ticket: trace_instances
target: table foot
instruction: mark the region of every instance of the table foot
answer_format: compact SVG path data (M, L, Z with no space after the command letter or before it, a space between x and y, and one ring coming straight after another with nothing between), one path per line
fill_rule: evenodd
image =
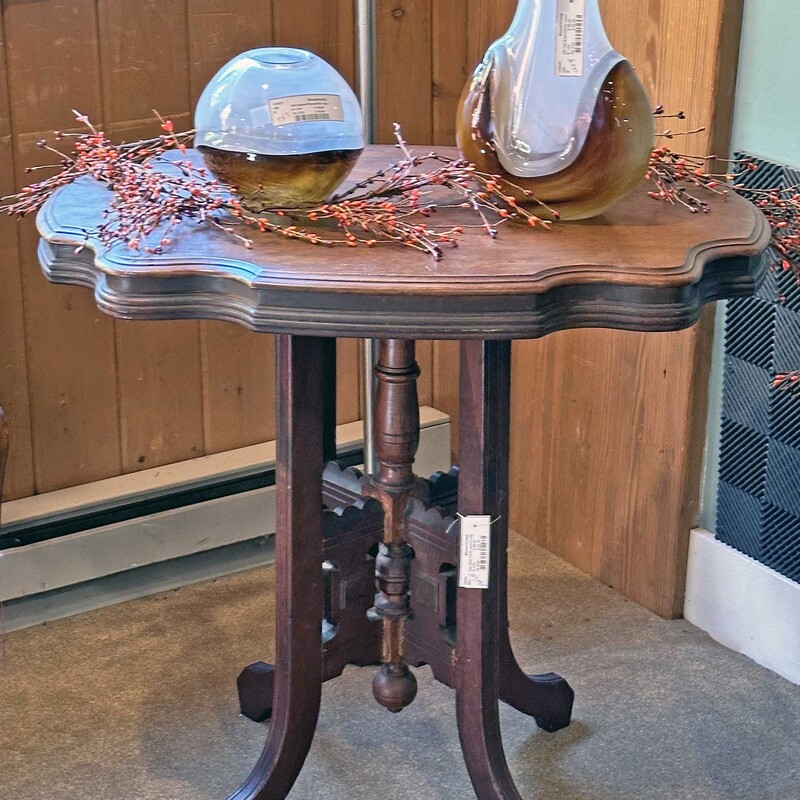
M522 713L534 718L538 726L548 732L553 733L570 725L574 700L574 691L565 679L554 673L535 675L527 674L518 663L511 644L508 625L507 557L501 557L498 567L500 615L499 655L500 699Z
M241 714L255 722L262 723L272 716L275 666L261 661L247 666L238 676L237 685Z
M527 674L515 662L513 667L506 667L501 663L500 699L518 711L533 718L539 727L548 732L553 733L570 726L574 697L574 692L567 681L562 677L554 673L549 673L537 675Z

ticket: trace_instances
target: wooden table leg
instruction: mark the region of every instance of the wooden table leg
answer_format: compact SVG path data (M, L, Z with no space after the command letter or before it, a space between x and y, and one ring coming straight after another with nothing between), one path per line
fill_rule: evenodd
M336 460L337 451L336 446L337 406L337 340L333 338L325 338L323 342L323 464Z
M275 690L271 725L262 755L250 776L229 800L283 800L289 793L303 765L312 741L320 707L322 676L322 645L319 625L323 614L322 480L324 339L280 335L277 345L278 421L277 454L277 508L276 563L277 577Z
M381 342L375 427L379 470L370 480L331 464L326 472L325 495L332 510L322 512L322 454L331 451L331 419L336 397L323 389L323 379L331 384L331 344L318 339L280 337L278 351L280 399L277 647L277 666L253 665L240 676L240 695L253 699L251 718L273 717L266 748L250 779L230 800L282 800L292 787L310 747L319 708L321 681L338 676L347 663L374 664L379 654L378 625L383 625L382 666L373 685L377 700L395 712L413 702L417 684L407 664L431 664L437 679L455 687L459 732L468 768L479 800L520 800L505 759L499 724L498 700L504 700L551 731L569 724L573 694L568 684L557 675L526 676L511 649L507 616L508 460L510 378L510 342L469 342L462 344L461 423L461 472L438 476L422 488L412 469L419 433L414 342L392 340ZM489 514L497 519L492 530L490 588L456 590L453 610L449 576L440 566L457 564L457 535L451 534L456 482L460 514ZM378 592L374 609L367 613L372 597L367 557L383 533L383 542L375 562ZM330 572L327 594L322 563L328 557ZM410 592L413 580L416 617L411 613ZM328 619L329 635L319 629L322 618ZM381 504L362 500L362 494L377 498Z
M505 530L494 524L490 551L490 586L487 590L459 588L457 594L456 683L456 704L459 733L466 763L476 794L480 800L521 800L510 773L503 748L499 720L499 699L501 692L500 654L503 595L501 584ZM496 342L468 341L461 346L459 514L506 516L508 504L508 449L511 345L508 341Z
M240 710L243 715L256 722L263 722L271 717L274 692L274 665L260 661L251 664L244 668L238 677L237 684ZM336 460L337 390L337 341L334 337L322 339L323 357L322 432L323 440L323 463L327 464Z

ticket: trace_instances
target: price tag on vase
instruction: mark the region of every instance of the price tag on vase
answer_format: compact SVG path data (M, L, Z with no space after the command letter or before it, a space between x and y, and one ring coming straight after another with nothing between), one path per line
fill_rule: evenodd
M556 74L560 77L582 77L584 73L585 11L585 0L558 0L557 21L556 56Z
M460 516L460 549L459 572L459 587L466 588L486 589L489 587L490 569L491 531L492 518L487 515Z
M332 121L340 122L344 120L344 113L341 96L328 94L320 94L316 95L304 95L290 96L273 99L268 102L273 125L278 126L307 122Z

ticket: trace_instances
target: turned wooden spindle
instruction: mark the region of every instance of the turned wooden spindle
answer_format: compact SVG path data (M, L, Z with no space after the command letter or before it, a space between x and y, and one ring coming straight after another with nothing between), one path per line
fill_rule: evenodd
M406 510L418 484L413 471L413 465L419 442L419 417L417 382L420 373L415 358L415 342L403 340L386 340L380 342L379 359L375 372L377 379L374 433L378 468L364 492L380 501L384 510L384 540L376 560L376 582L379 593L374 610L383 620L382 666L373 683L373 692L379 703L396 714L414 701L417 691L417 683L404 658L404 624L410 613L409 598L410 564L414 552L405 540Z

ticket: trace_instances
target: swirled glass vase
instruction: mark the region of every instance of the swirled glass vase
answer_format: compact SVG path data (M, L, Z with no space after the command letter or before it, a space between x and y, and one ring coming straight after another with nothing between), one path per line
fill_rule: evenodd
M328 63L311 52L294 48L272 47L248 51L234 58L219 71L204 90L197 105L195 119L196 134L195 143L210 170L218 177L236 188L245 207L256 212L270 208L293 207L324 201L347 177L365 146L362 114L357 98L343 77Z
M612 48L603 25L598 0L521 0L509 31L492 45L463 92L457 123L458 144L463 156L488 173L501 175L518 201L531 203L537 200L555 208L563 219L583 219L600 215L633 189L646 173L654 142L654 123L651 103L631 64Z

